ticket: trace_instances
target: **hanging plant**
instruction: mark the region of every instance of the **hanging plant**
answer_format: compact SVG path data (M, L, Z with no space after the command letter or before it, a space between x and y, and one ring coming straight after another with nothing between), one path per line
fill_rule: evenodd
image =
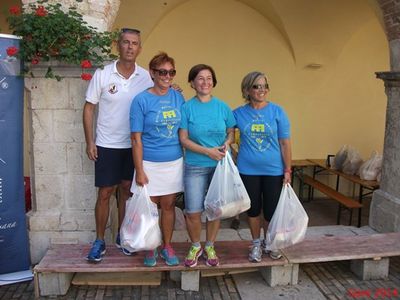
M22 37L19 50L15 47L7 48L7 55L11 57L18 57L25 62L24 74L29 74L33 77L30 66L51 60L55 60L70 64L81 65L83 71L81 77L84 80L90 80L92 75L84 70L93 66L91 65L101 66L105 61L114 59L117 57L111 53L112 47L112 43L117 37L118 32L98 32L94 27L90 26L83 19L82 15L77 12L76 7L71 7L67 9L62 8L61 3L53 4L47 3L47 0L42 0L35 4L29 4L26 8L22 9L18 6L13 6L9 8L7 19L10 28L14 35ZM49 78L62 79L59 75L54 74L52 68L48 67L45 77Z

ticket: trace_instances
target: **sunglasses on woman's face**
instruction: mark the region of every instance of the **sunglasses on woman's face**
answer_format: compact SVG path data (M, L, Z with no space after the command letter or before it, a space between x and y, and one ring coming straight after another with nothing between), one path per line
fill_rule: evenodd
M253 89L258 90L264 89L268 89L268 84L256 84L252 86Z
M174 77L176 74L176 70L174 69L169 70L163 69L153 69L153 71L157 72L159 76L166 76L168 74L172 77Z

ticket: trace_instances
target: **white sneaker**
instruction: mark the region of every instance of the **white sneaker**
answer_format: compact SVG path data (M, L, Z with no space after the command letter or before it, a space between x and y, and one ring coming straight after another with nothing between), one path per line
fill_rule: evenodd
M261 247L257 245L253 245L251 249L250 250L248 258L250 262L261 262L262 255L262 251Z
M269 255L272 259L276 260L282 258L282 256L279 250L275 251L271 251L267 249L267 246L265 240L263 240L261 246L264 253Z
M272 258L270 259L277 260L279 259L282 258L282 256L279 250L275 251L271 251L269 252L269 256Z

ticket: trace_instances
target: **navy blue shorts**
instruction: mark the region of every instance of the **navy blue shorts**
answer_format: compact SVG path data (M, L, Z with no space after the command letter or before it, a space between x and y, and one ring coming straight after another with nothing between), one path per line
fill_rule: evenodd
M132 181L133 176L134 172L134 167L131 148L123 149L114 149L97 146L98 159L95 163L95 187L108 187L120 184L122 180Z

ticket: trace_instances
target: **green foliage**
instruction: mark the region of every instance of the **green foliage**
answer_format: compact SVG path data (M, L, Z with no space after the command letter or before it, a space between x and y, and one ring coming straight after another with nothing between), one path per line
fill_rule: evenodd
M82 15L78 13L75 7L71 7L66 10L58 3L54 4L47 3L47 0L42 0L35 4L30 4L26 9L22 10L15 6L10 8L7 18L8 24L14 35L22 37L21 45L18 54L19 58L25 62L36 64L42 61L56 60L66 63L79 65L83 60L88 60L94 65L101 65L107 60L115 59L115 55L111 55L112 43L117 37L118 32L97 32L94 27L90 26L83 20ZM47 77L56 78L52 70L49 68ZM29 72L29 68L24 71Z

